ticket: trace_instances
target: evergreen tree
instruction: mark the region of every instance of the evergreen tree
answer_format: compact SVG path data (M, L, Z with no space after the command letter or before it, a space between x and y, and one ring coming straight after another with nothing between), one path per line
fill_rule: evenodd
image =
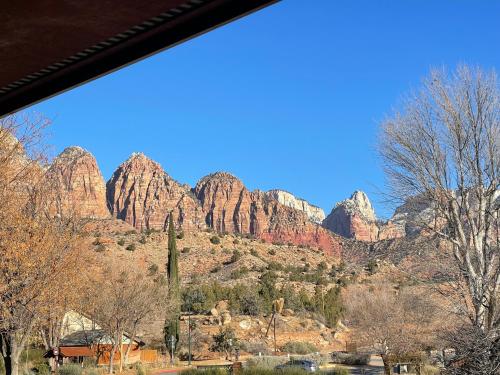
M172 211L169 216L168 235L168 250L167 273L167 277L169 285L169 290L171 295L178 294L179 290L178 262L178 257L176 245L176 234L175 230L173 216Z
M178 349L179 335L180 301L178 267L178 260L176 244L176 235L174 226L173 213L171 212L169 216L168 237L168 249L167 272L167 278L169 289L169 312L167 315L164 327L164 339L170 355ZM172 342L172 337L174 337L174 342Z

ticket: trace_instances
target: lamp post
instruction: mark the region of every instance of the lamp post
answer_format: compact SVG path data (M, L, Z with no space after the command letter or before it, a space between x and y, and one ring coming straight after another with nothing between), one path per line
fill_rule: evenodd
M188 317L188 366L191 366L191 306L189 306Z

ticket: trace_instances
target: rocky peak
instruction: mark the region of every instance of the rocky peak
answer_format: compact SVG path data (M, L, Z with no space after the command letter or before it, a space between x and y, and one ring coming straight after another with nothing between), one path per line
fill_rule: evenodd
M352 194L350 198L338 203L337 202L337 206L343 206L348 213L360 215L362 218L368 221L376 221L376 216L373 208L369 199L367 195L362 191L357 190Z
M365 193L361 191L355 191L349 199L339 202L323 222L324 227L344 237L367 241L374 241L378 239L378 227L376 221L376 216L370 201Z
M205 214L205 221L208 226L220 232L243 233L249 233L250 229L250 215L249 208L251 204L251 197L249 192L240 180L231 174L226 172L217 172L201 178L194 188L194 194L201 203L203 211Z
M320 208L311 204L305 200L300 198L295 197L294 195L284 190L275 189L269 191L266 193L270 198L275 200L284 205L304 212L312 222L319 224L325 219L325 215L324 210Z
M56 184L57 189L60 202L56 210L66 214L73 213L81 217L104 218L109 216L109 212L106 205L106 190L104 180L95 159L92 154L80 147L76 146L72 146L67 148L55 158L47 172L51 182Z
M178 226L187 229L203 227L201 216L201 208L199 203L191 193L188 187L180 184L169 176L158 163L141 153L133 153L126 161L119 166L107 184L107 201L113 215L118 218L124 220L138 229L166 229L169 213L173 212Z

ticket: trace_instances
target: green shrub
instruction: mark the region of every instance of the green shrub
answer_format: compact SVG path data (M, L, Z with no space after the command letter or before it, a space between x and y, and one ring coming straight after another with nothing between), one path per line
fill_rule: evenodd
M332 354L332 361L335 363L347 365L367 365L370 359L370 355L368 354L347 353L339 352L335 352L333 353Z
M238 269L231 272L231 276L230 274L231 279L238 279L244 276L249 273L250 270L247 267L243 266Z
M136 247L134 243L130 244L126 247L126 250L131 251L135 251Z
M148 267L148 272L150 276L152 276L158 273L159 268L157 264L154 263L152 264Z
M233 244L236 245L240 244L240 240L236 238L236 239L233 240Z
M186 254L190 252L190 248L189 247L185 247L181 250L181 254L182 253Z
M257 251L253 248L250 250L250 254L253 256L258 257L259 255Z
M181 232L177 234L176 238L180 240L182 240L184 237L185 236L183 231L181 231Z
M135 231L137 230L128 230L130 231L126 231L125 234L126 235L130 235L138 233Z
M229 370L225 368L213 368L209 369L188 369L181 372L182 375L227 375L229 374Z
M212 248L210 251L211 254L214 255L216 254L216 252L215 248Z
M92 244L95 246L97 246L101 244L100 238L99 237L95 239Z
M148 369L141 364L143 363L137 362L135 365L135 367L136 375L148 375Z
M103 244L99 244L95 249L96 252L104 252L106 250L106 246Z
M118 245L123 246L124 246L125 242L126 241L122 238L118 240L117 243Z
M48 364L44 362L37 364L34 368L35 372L39 375L50 375L50 368Z
M89 368L84 368L83 375L101 375L102 373L95 367L87 367ZM93 361L93 366L95 366L95 361Z
M221 270L221 266L219 265L217 265L217 266L213 268L210 272L212 273L216 273L220 271Z
M211 237L210 240L211 243L216 245L219 244L220 244L221 240L220 242L220 237L216 235L215 235Z
M268 254L272 256L276 255L276 250L274 249L270 249L268 252Z
M367 264L364 269L368 271L370 275L372 275L376 272L378 268L378 265L376 261L377 260L371 259Z
M233 263L237 262L241 257L242 256L239 250L235 249L234 248L230 262Z
M314 345L308 342L304 342L290 341L285 344L282 349L285 352L296 354L307 354L317 352L318 350Z
M143 235L139 241L141 244L146 244L146 236Z
M78 364L65 364L59 368L59 375L81 375L83 370L81 366Z

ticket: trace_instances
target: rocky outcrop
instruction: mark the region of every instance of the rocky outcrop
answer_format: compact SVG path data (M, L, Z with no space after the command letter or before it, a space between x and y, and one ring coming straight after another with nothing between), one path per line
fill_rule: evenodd
M54 205L54 209L57 213L64 214L74 214L81 217L90 218L104 218L109 217L109 211L106 205L106 190L104 181L95 159L89 152L80 147L68 147L59 155L54 160L47 172L48 182L54 184L57 191L57 201Z
M276 200L271 198L267 193L256 191L252 192L248 191L241 181L229 173L219 172L207 176L201 179L194 188L194 192L197 198L201 203L205 217L205 222L207 226L219 232L250 234L270 242L290 243L318 247L331 254L341 254L341 240L323 227L311 222L304 211L288 207Z
M282 190L274 189L276 190L271 190L266 193L269 197L288 207L298 210L303 211L311 221L316 223L321 224L325 218L325 214L323 209L313 205L303 199L295 197L294 195L286 191Z
M178 226L188 230L192 229L205 228L200 204L191 192L188 186L180 184L169 176L158 163L153 161L141 153L136 153L118 167L107 184L107 201L113 216L123 220L140 230L149 229L166 229L170 212L174 212L174 217Z
M364 241L377 241L379 229L376 221L376 217L370 201L365 193L361 191L355 191L350 198L338 203L329 215L323 222L323 226L335 233L347 238L351 238Z

